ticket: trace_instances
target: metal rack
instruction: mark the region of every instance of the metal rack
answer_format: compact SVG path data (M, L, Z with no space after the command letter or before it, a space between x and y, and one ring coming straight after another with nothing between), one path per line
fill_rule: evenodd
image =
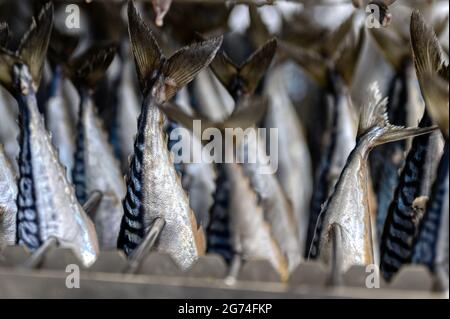
M189 270L182 272L169 255L153 252L148 254L135 274L126 274L127 258L119 251L102 251L96 262L89 268L84 268L70 249L51 247L40 262L31 268L26 266L31 255L22 246L7 246L0 253L0 298L259 298L436 298L448 298L448 290L436 290L436 280L425 268L418 266L405 266L389 285L381 279L379 288L367 289L365 283L367 276L365 267L355 266L342 275L338 285L330 283L331 270L317 262L303 262L294 271L286 283L279 282L278 274L266 260L251 260L244 263L238 274L236 281L232 284L226 283L227 266L219 256L209 255L201 257ZM66 279L68 274L65 267L70 264L80 265L80 288L66 288Z

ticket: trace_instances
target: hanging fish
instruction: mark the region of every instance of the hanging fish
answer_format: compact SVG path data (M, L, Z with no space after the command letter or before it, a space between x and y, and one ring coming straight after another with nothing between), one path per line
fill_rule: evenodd
M17 186L15 173L5 153L2 145L0 143L0 247L4 245L12 245L15 243L16 233L16 222L17 206L16 202L17 194Z
M203 231L198 225L173 164L171 155L168 149L163 125L164 117L158 106L172 98L176 92L192 80L198 72L211 62L221 43L221 37L188 46L177 51L169 58L165 58L148 27L141 18L133 2L128 2L129 33L143 99L141 113L138 120L138 132L127 178L127 194L123 202L124 212L117 246L124 250L127 255L131 254L141 242L148 228L156 217L163 217L166 223L156 244L156 250L168 252L182 269L188 268L205 249L204 237Z
M73 181L76 188L78 199L83 205L87 199L87 195L96 190L100 191L103 195L100 205L97 210L95 216L91 216L96 227L100 245L104 249L111 249L116 247L123 211L121 201L126 192L125 185L119 162L115 157L112 147L108 140L108 136L96 112L92 94L99 81L104 75L116 52L116 46L112 44L98 47L94 45L70 63L70 71L73 82L79 93L80 102L77 126L76 147L74 158Z
M230 215L229 217L233 251L245 260L253 258L260 258L267 259L278 272L282 281L286 280L288 276L288 264L278 244L273 235L272 228L265 219L263 209L258 203L257 195L253 189L248 178L245 175L241 165L233 163L224 166L230 185L230 196L229 201Z
M63 66L67 59L72 55L78 44L78 38L64 34L53 28L50 40L48 55L52 72L52 76L48 90L48 97L44 108L45 120L46 125L51 134L53 143L58 152L60 162L66 167L69 180L71 180L71 173L73 166L73 155L75 151L75 143L73 137L75 133L75 126L74 126L68 104L64 98L63 93L63 83L69 79L63 74Z
M388 121L386 111L387 99L382 99L378 86L375 82L369 89L369 99L361 114L358 132L357 144L350 155L337 183L334 191L321 212L324 221L321 233L314 236L320 236L319 257L326 263L330 263L333 249L333 245L340 247L340 251L334 251L338 269L344 271L352 265L366 265L374 263L374 258L372 230L372 223L368 198L367 180L368 176L367 158L370 152L375 146L401 139L432 132L435 128L407 128L391 125ZM335 236L333 241L331 235Z
M444 57L436 35L426 23L418 11L413 11L411 18L411 39L414 55L415 66L421 89L427 108L432 118L439 126L446 141L444 152L437 171L436 179L433 184L432 189L418 233L414 241L411 262L425 265L433 272L438 273L444 270L448 281L449 267L448 242L449 222L449 208L448 204L449 192L449 99L449 69L448 62Z
M327 41L319 41L308 43L303 48L284 41L281 44L283 51L297 63L323 90L325 97L325 104L322 108L327 120L323 130L313 126L314 131L308 133L317 136L315 140L320 140L324 145L321 151L320 161L316 168L314 189L311 201L310 213L305 246L305 255L312 259L317 257L318 249L318 237L313 241L316 228L319 233L323 221L319 217L323 205L332 192L349 154L355 145L356 123L356 118L349 91L364 38L360 27L354 33L355 16L351 15L342 22L336 30L328 31L323 35ZM307 17L302 20L309 21ZM320 127L320 123L316 126Z
M278 131L278 169L276 174L285 193L292 205L296 218L299 242L302 256L304 255L304 250L306 246L306 237L308 228L310 200L312 194L313 182L311 158L307 145L304 128L302 124L299 120L287 92L287 78L285 74L290 66L285 64L278 67L271 72L267 77L265 88L271 102L269 106L265 121L265 127L270 128L275 127Z
M417 229L421 223L422 211L415 208L420 202L426 200L430 194L422 185L427 173L427 166L436 167L427 159L437 156L436 152L433 147L430 135L422 135L414 138L413 142L400 177L387 217L382 238L381 249L381 270L386 280L390 279L397 272L400 267L411 259L413 241L417 233ZM417 75L422 85L424 72L438 71L442 66L443 59L440 55L439 43L435 34L425 23L417 12L412 15L411 22L411 40ZM426 110L433 110L428 105L419 127L430 126L432 122ZM429 56L437 58L431 61ZM428 152L435 152L428 156Z
M35 93L38 87L44 60L48 45L52 27L53 15L53 7L51 3L47 3L41 11L37 19L33 21L30 29L24 36L16 54L0 48L0 83L8 89L18 102L20 114L19 118L20 134L19 138L20 152L18 160L19 168L19 173L17 203L18 208L16 242L33 251L40 247L49 237L56 237L62 246L72 248L76 255L85 266L91 265L96 259L98 252L98 243L94 226L89 219L76 199L74 190L67 179L65 171L59 160L43 121L42 117L38 110Z
M389 100L387 108L390 122L396 125L405 125L415 123L420 117L423 107L420 99L414 99L412 95L417 89L416 80L412 65L409 30L405 25L410 15L410 9L396 10L396 17L390 28L370 28L370 33L381 53L394 69L394 76L389 85ZM374 190L377 196L377 213L376 211L378 237L381 237L390 203L393 201L393 195L399 180L399 173L405 162L405 153L408 148L404 140L384 145L374 150L369 157L372 180L374 181ZM437 151L440 146L440 140L433 135L440 134L436 133L418 138L416 142L416 150L428 150L432 153ZM422 176L416 187L428 187L432 178L430 170ZM440 34L445 27L447 19L437 19L434 25ZM426 159L427 164L422 166L421 170L436 167L437 163L433 158ZM428 191L424 189L423 195L427 195ZM421 154L426 157L426 153Z

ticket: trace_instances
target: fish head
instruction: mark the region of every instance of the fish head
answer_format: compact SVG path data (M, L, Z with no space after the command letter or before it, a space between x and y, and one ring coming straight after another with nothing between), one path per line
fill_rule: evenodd
M25 64L21 63L18 63L13 65L12 74L13 83L13 87L14 87L18 89L20 94L26 96L24 95L28 95L33 88L33 84L32 77L29 67Z

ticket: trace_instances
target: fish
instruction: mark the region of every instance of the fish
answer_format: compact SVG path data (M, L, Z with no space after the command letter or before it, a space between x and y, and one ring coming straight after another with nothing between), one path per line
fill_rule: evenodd
M323 221L319 219L320 213L325 202L331 194L348 157L355 144L356 126L356 119L355 110L349 92L364 37L361 28L357 28L357 32L352 31L356 17L352 14L341 23L335 31L323 30L326 42L300 44L301 46L291 43L288 38L280 43L284 53L296 62L322 90L325 96L325 105L320 106L326 114L327 122L323 125L325 130L316 129L308 134L317 136L314 140L320 140L323 144L318 164L314 173L314 185L310 208L310 212L307 230L306 241L304 245L304 256L313 259L317 257L318 249L318 238L313 235L319 231ZM303 17L307 22L309 17Z
M223 178L227 186L227 194L218 193L215 204L217 209L209 225L209 231L207 243L211 253L220 254L229 264L237 257L246 260L253 258L260 258L267 259L279 274L282 280L286 280L290 271L288 257L292 257L292 250L286 257L286 241L279 241L280 237L276 238L273 225L285 227L285 232L290 226L279 222L273 215L269 218L249 177L245 172L244 164L240 163L235 158L230 162L217 162L218 179ZM267 108L267 98L246 97L241 99L238 103L236 111L223 121L211 121L199 113L188 114L180 107L171 103L166 103L161 109L169 118L192 131L194 120L201 120L201 128L200 137L206 129L213 128L218 129L223 133L226 129L235 128L248 129L261 121ZM275 207L272 214L280 213L279 203L271 202ZM295 239L295 234L290 233L290 237L286 236L285 239ZM242 145L243 141L236 138L236 145ZM268 193L275 187L269 183ZM208 145L210 141L203 140L204 144ZM225 153L227 145L222 145ZM232 142L228 147L234 147ZM227 149L231 155L232 149ZM281 221L287 221L282 216ZM236 146L237 151L240 146Z
M409 261L414 264L421 264L426 266L431 272L436 273L443 269L448 279L449 273L449 248L448 244L449 234L449 167L449 145L447 140L443 156L441 158L440 164L438 168L437 177L434 183L430 197L427 202L425 212L420 224L417 235L414 240L411 256Z
M65 170L59 161L58 156L37 106L36 94L47 49L51 32L53 19L53 6L50 2L43 6L36 20L34 18L29 30L22 39L17 52L11 52L0 48L0 83L9 90L18 102L20 114L19 118L20 134L19 138L20 152L18 160L19 172L17 202L16 233L16 243L26 246L30 251L35 251L47 240L51 237L56 237L62 247L71 248L82 264L87 267L95 263L99 250L97 238L94 226L77 201L73 187L67 179Z
M75 134L75 130L67 101L63 95L63 83L68 80L64 73L63 69L64 59L72 55L78 44L78 38L63 33L53 28L49 46L48 55L52 72L52 76L48 90L48 96L44 110L45 122L47 127L51 134L53 143L58 152L60 162L66 167L68 180L71 181L71 173L73 166L73 155L75 151L75 143L73 137Z
M129 159L133 152L133 141L137 131L137 127L134 125L129 125L129 123L133 123L137 120L140 111L139 104L139 99L134 87L133 86L133 69L132 61L126 60L124 63L118 95L119 97L119 106L117 112L117 135L120 147L120 156L122 171L126 171L129 164Z
M17 173L18 169L16 159L19 153L19 145L17 141L17 137L19 134L19 128L17 122L18 111L16 105L18 104L8 91L1 86L0 87L0 114L1 118L0 133L0 139L3 144L5 153L12 165L12 167Z
M425 21L419 11L413 11L411 18L411 39L417 75L426 106L432 119L439 127L445 140L444 153L441 158L429 198L426 204L424 216L421 221L417 235L414 240L410 263L426 265L434 274L444 271L448 279L449 269L448 242L448 216L449 178L449 131L448 127L449 119L449 69L448 62L444 56L435 32Z
M302 257L306 246L306 241L309 219L309 210L312 193L313 182L311 156L308 149L303 125L298 119L297 115L288 94L286 87L287 78L285 74L289 65L280 65L267 76L265 90L271 101L265 121L265 128L277 127L279 139L278 146L278 169L276 174L285 193L292 206L297 223L298 237Z
M380 270L386 280L390 280L400 267L409 260L412 248L412 242L414 237L417 232L417 228L421 217L414 208L414 203L417 198L429 195L424 193L421 184L424 178L425 172L424 167L428 164L426 160L429 149L431 134L418 136L414 138L406 159L405 164L398 179L398 183L388 210L380 245ZM425 113L418 127L424 127L431 126L432 122L427 113Z
M245 174L242 166L236 163L231 163L224 166L230 186L229 210L231 215L229 215L232 247L234 252L245 260L256 258L267 259L279 274L282 281L286 281L288 277L288 264L286 259L283 254L281 249L273 235L272 228L267 222L263 209L258 203L258 199L249 179Z
M429 171L436 166L432 164L436 155L436 143L432 138L431 134L414 138L403 169L399 179L399 183L389 209L383 233L381 248L381 260L380 269L385 279L390 280L400 267L410 261L413 247L413 242L417 234L418 228L421 222L423 212L414 208L417 202L422 198L426 201L429 195L429 189L423 185L425 180L429 180L434 173ZM425 26L423 18L417 12L412 14L410 28L414 62L419 83L423 84L423 72L434 70L438 71L444 58L437 55L440 51L436 35L430 28ZM419 127L430 126L432 121L428 113L432 108L428 106L429 100ZM437 58L430 60L429 56Z
M409 123L416 123L417 115L422 112L423 106L416 102L411 95L416 88L410 82L416 83L412 61L409 31L405 26L410 14L410 8L397 8L396 16L390 28L371 28L369 32L380 52L394 69L395 73L389 87L389 101L388 110L391 123L398 125L405 125ZM382 146L374 150L370 157L371 174L374 182L374 189L377 195L377 227L378 237L380 237L384 228L387 212L397 185L399 181L399 173L405 162L404 154L408 149L408 145L401 141ZM443 31L446 19L436 19L434 25L439 35ZM431 136L419 138L422 142L421 148L425 148ZM425 175L422 180L425 181L429 179ZM435 140L428 146L433 147ZM431 167L429 164L424 167Z
M242 96L250 96L256 91L257 87L270 65L275 54L277 43L276 39L272 38L252 53L244 62L239 65L230 59L224 51L220 51L216 56L210 66L215 75L231 95L235 101L239 100Z
M14 169L13 169L9 160L6 156L3 146L0 143L0 247L7 245L12 245L15 243L16 233L16 226L17 204L16 205L17 192L16 175Z
M244 154L253 151L257 156L256 163L243 162L245 175L249 177L264 209L264 216L271 227L275 238L287 260L289 272L293 270L301 260L297 231L297 219L292 210L291 204L287 199L283 190L274 174L259 174L258 170L266 163L267 156L264 147L257 147L257 143L262 144L262 140L258 136L256 140L247 141L242 148L238 150L238 156L245 158ZM230 116L239 111L239 100L252 96L255 92L259 83L270 65L276 50L276 39L270 39L254 52L242 63L238 65L234 62L221 50L211 64L211 69L233 98L237 104ZM215 252L224 253L223 245L227 242L226 236L230 234L227 225L229 219L226 215L227 207L228 189L225 174L218 172L219 177L216 183L215 201L211 211L211 220L208 234L209 252ZM216 167L222 170L227 164ZM229 261L230 254L223 256ZM217 248L210 243L217 243Z
M332 256L336 256L337 263L336 267L344 273L351 265L368 265L374 263L374 258L371 215L369 205L367 184L368 174L367 159L371 149L378 145L402 139L432 132L437 127L417 128L407 128L393 125L389 123L386 112L387 98L383 100L376 81L369 87L367 104L363 108L361 113L356 145L349 157L336 185L334 192L327 201L321 213L324 222L321 233L315 235L320 236L319 257L325 264L330 264ZM342 248L338 251L333 251L333 245ZM337 234L333 241L332 234Z
M95 191L99 191L103 194L102 199L93 219L97 232L99 242L101 249L112 249L116 247L123 213L123 207L121 202L126 192L126 188L119 162L115 155L102 122L96 111L92 93L99 81L104 75L116 52L116 44L107 44L109 45L94 46L88 49L81 55L73 59L70 63L72 81L79 92L80 100L76 137L76 149L74 153L74 168L72 173L78 199L81 204L85 203L88 195Z
M141 112L138 121L138 133L135 140L134 150L126 180L127 192L123 202L124 212L117 245L129 256L142 241L147 229L156 217L164 217L165 225L155 246L156 250L169 253L181 269L187 269L205 251L204 232L202 227L198 227L195 216L190 207L189 202L173 163L171 154L168 149L163 125L164 115L158 106L170 99L212 61L222 41L220 37L181 48L168 58L163 55L149 28L142 19L133 2L129 0L128 7L129 33L143 100Z

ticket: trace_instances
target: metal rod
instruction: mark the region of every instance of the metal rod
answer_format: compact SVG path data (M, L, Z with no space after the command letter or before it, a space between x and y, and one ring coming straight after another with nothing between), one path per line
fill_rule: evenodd
M98 190L94 190L91 194L87 201L83 204L83 208L87 215L91 217L91 218L94 217L98 207L103 197L103 193Z
M35 252L30 255L27 259L21 266L22 268L31 269L38 268L42 262L45 256L51 248L56 247L58 244L58 240L57 238L52 236L47 239Z
M124 273L132 274L137 272L142 262L149 252L154 245L160 234L165 224L165 220L161 217L157 217L154 221L142 242L130 256L127 264L124 270Z
M328 284L334 286L342 286L342 268L341 270L342 261L343 255L342 257L341 234L341 229L339 225L334 225L331 229L332 248L331 257L331 267L330 278Z
M242 267L242 257L239 253L235 253L231 262L228 274L225 279L225 284L230 285L234 285L237 280L240 270Z

